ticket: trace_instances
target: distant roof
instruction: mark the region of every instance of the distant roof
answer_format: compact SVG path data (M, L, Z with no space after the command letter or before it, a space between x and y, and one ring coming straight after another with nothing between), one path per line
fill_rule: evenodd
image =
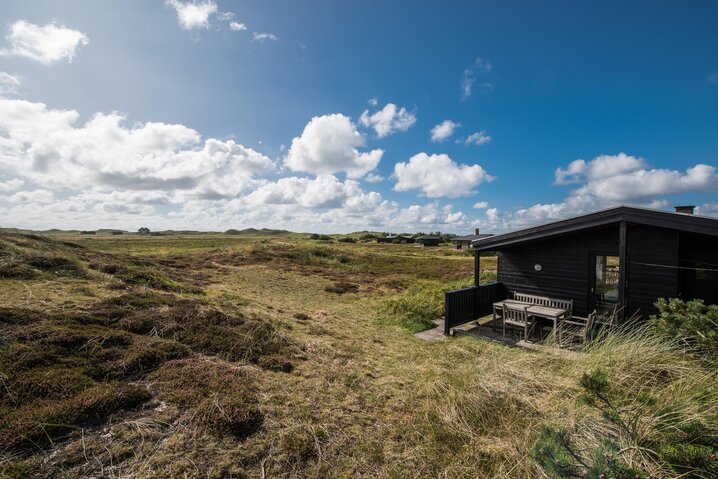
M437 236L429 235L424 235L426 236L421 236L415 239L420 240L428 240L430 239L441 240L441 237Z
M479 234L477 235L470 235L453 237L451 240L454 241L472 241L489 237L494 236L493 234Z
M718 218L676 213L649 209L625 206L619 206L532 227L490 237L476 240L472 243L474 248L478 250L489 250L544 238L617 223L624 221L628 223L641 224L702 234L714 236L718 236Z

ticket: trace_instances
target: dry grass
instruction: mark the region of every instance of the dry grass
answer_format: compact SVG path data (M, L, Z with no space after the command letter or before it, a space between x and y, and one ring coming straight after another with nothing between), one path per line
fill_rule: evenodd
M610 431L591 408L579 404L581 374L599 367L608 371L617 386L632 394L648 388L659 393L659 402L681 408L681 418L709 417L714 411L694 400L701 384L716 388L715 376L665 343L644 338L609 338L575 362L464 337L440 343L420 342L401 328L386 327L387 303L394 298L409 304L419 277L432 290L471 276L472 258L448 248L424 249L411 246L311 241L297 236L249 237L209 235L185 237L114 237L72 238L81 248L42 239L0 238L1 245L49 254L62 253L88 272L88 277L42 276L32 280L1 279L0 352L2 382L19 398L76 397L97 386L128 385L149 394L138 403L122 404L91 420L70 418L74 424L39 449L4 449L0 456L0 477L271 477L294 478L359 477L543 477L529 455L542 424L559 424L581 432L589 442ZM157 270L174 281L201 287L204 294L159 291L150 284L125 283L112 271L86 268L91 263ZM23 392L11 376L13 364L24 364ZM13 415L21 408L3 392L3 412ZM496 271L493 258L481 258L487 275ZM338 293L331 290L343 282L360 286ZM645 430L654 433L650 420L660 425L659 414L652 414ZM56 344L58 323L64 347Z

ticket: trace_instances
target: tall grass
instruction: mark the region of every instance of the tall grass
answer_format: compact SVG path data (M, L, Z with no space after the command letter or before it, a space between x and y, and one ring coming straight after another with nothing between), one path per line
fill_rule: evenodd
M393 296L386 301L387 315L379 321L383 324L398 326L413 332L418 332L435 327L433 320L444 315L444 292L469 287L472 283L472 279L466 279L450 282L442 282L430 281L418 282L409 288Z
M417 431L426 441L414 449L414 459L419 463L433 463L431 475L439 477L596 477L588 467L576 466L577 475L558 475L543 463L541 467L529 454L534 449L534 458L549 461L548 452L558 450L545 447L547 429L565 434L588 466L608 477L716 477L718 466L718 377L713 364L690 357L676 342L660 337L645 326L630 330L614 331L584 348L573 360L523 352L489 344L468 366L462 364L433 385L424 408L427 421L417 425ZM610 402L609 408L585 387L597 373L606 379L602 393ZM613 473L606 461L613 461L626 470L635 471L637 475L627 476Z

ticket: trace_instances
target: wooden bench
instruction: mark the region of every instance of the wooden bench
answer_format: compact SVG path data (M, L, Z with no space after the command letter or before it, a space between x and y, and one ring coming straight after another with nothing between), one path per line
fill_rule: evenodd
M535 305L559 309L563 309L567 311L566 317L571 317L573 312L573 300L560 299L543 296L514 292L514 300Z

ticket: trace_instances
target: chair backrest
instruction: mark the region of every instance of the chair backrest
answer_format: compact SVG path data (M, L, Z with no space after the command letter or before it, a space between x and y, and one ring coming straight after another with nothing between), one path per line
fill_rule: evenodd
M585 328L585 333L583 333L587 336L589 332L590 332L592 328L597 315L596 311L594 309L594 312L590 313L588 316Z
M503 309L503 317L505 321L507 320L520 323L528 323L528 315L527 310L528 306L520 306L504 304Z

